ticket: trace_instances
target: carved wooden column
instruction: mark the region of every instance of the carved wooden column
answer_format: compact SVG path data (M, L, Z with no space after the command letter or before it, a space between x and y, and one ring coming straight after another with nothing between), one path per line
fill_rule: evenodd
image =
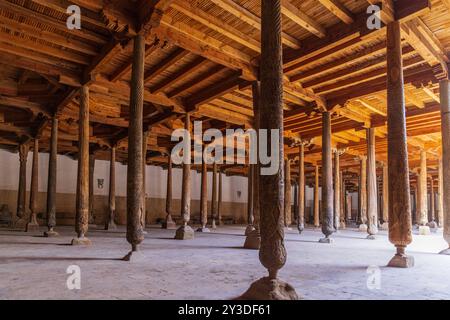
M96 161L94 153L90 153L89 156L89 225L94 225L95 223L95 218L94 191L94 183L95 163Z
M435 197L434 186L434 180L432 176L430 176L430 202L431 220L429 224L428 225L430 228L435 229L437 228L436 217Z
M222 206L222 173L221 169L218 173L219 177L218 182L218 192L217 211L217 223L219 226L223 224L222 217L222 210L221 212Z
M414 259L404 253L408 244L412 243L412 227L411 218L409 173L406 128L406 121L404 91L404 85L400 23L399 21L395 21L388 24L387 29L387 67L388 135L388 174L389 190L393 190L389 193L389 240L397 247L397 253L389 263L390 267L412 267L414 264Z
M340 197L341 195L340 204L340 223L339 227L342 229L346 229L346 185L344 179L344 171L342 170L340 174L340 180L341 190Z
M341 204L341 198L340 200L341 195L340 166L340 157L339 150L335 149L337 150L333 150L334 152L334 183L333 181L334 189L334 219L333 224L335 229L338 230L340 226Z
M26 226L26 232L39 231L39 225L37 219L37 209L38 211L37 204L38 191L39 175L39 141L36 137L34 140L33 153L32 173L31 177L30 198L29 208L30 210L30 217L28 222Z
M443 251L440 253L450 255L450 84L448 79L440 82L441 117L442 143L442 182L443 188L442 193L443 215L444 238L449 245L449 249Z
M75 230L77 234L76 238L72 239L71 245L90 245L91 241L84 236L87 234L89 221L89 88L83 85L80 89L79 118L78 124L79 128L78 169L76 199L76 209Z
M147 147L148 149L147 142L148 132L144 132L143 136L142 145L142 155L143 153L142 162L142 173L143 171L142 180L142 199L141 220L141 224L143 231L144 234L147 234L147 231L145 231L146 223L146 172L147 162L146 158L147 152Z
M304 157L304 150L305 146L302 142L299 147L299 169L298 192L298 230L300 234L305 228L304 222L305 224L305 180Z
M367 131L367 185L367 212L368 222L367 220L368 230L367 228L368 235L367 239L375 239L375 235L378 234L378 204L377 197L378 193L377 188L376 162L375 153L375 128L368 128Z
M213 165L213 169L212 176L213 174L212 181L212 195L211 206L211 210L212 224L211 222L212 229L216 229L217 228L216 224L217 214L217 175L218 167L216 162L214 162Z
M333 218L334 214L333 201L333 182L332 159L331 136L331 116L330 112L322 112L322 131L323 129L322 138L322 210L321 215L322 231L325 236L325 238L320 239L319 242L324 243L331 243L330 235L335 231Z
M55 116L52 120L51 136L49 158L48 172L47 195L47 223L48 231L44 232L44 237L52 237L60 235L53 229L56 225L56 189L57 167L57 153L58 131L58 120Z
M291 230L290 225L291 227L292 221L292 205L291 207L292 198L291 193L292 195L291 173L291 165L289 159L285 159L285 192L284 213L284 223L285 227L289 230Z
M443 228L444 224L444 220L443 199L443 167L442 158L439 158L439 167L438 188L438 224L439 228Z
M210 232L209 228L207 228L208 214L208 183L207 185L208 177L207 162L203 159L202 163L201 184L200 214L201 218L201 227L197 229L197 232Z
M245 230L245 235L247 236L255 229L254 226L254 220L253 209L254 201L253 203L254 185L254 166L251 164L249 164L248 169L248 175L247 173L248 178L247 205L247 226Z
M259 157L257 163L253 165L253 209L253 230L248 234L244 243L244 248L248 249L259 250L261 245L260 224L260 192L259 188L260 176L260 170ZM260 82L254 81L252 84L252 91L254 118L254 129L258 131L260 127ZM259 138L258 140L258 151L259 149Z
M425 150L421 149L420 154L420 163L419 182L420 180L419 187L420 190L419 195L419 210L418 214L419 230L420 235L430 235L430 228L428 225L428 208L427 175L427 156Z
M20 165L19 174L18 195L17 202L17 215L16 220L13 225L17 228L25 228L28 218L26 212L26 178L27 162L29 147L27 144L19 144L19 161Z
M135 254L138 250L138 246L144 239L144 235L141 221L143 213L142 208L143 176L143 115L144 81L144 67L145 39L143 35L139 34L134 38L134 41L130 102L130 112L128 146L127 190L127 240L131 245L131 251L123 259L130 262L134 257L138 258L139 254Z
M384 230L388 230L389 214L389 200L388 179L388 167L386 163L383 163L383 184L382 197L383 201L382 214L383 221L382 222L381 229Z
M278 153L278 160L279 170L273 175L265 175L260 173L259 189L260 195L260 223L261 245L259 256L262 264L268 271L269 276L261 279L252 284L249 290L244 294L244 298L253 299L298 299L294 288L278 279L278 271L285 265L287 254L284 245L283 215L284 211L283 168L284 151L283 140L283 115L282 98L283 92L281 26L281 5L280 0L262 0L261 19L262 28L261 33L261 66L260 70L261 78L260 129L272 129L279 130L280 137L278 145L273 145L269 148L273 155L275 147Z
M359 230L362 232L367 232L368 227L367 226L367 219L368 221L367 212L367 156L360 156L360 186L359 184L360 192L360 199L359 203L360 207L360 220L361 224L359 226Z
M105 225L105 230L113 230L117 229L115 222L115 213L116 207L115 194L116 176L115 172L116 154L116 148L117 147L113 146L110 151L110 165L109 188L109 213Z
M320 214L319 203L320 205L319 198L319 167L316 163L315 168L315 175L314 194L314 227L319 229L320 225Z
M175 239L182 240L194 239L194 231L188 224L190 220L190 213L191 191L191 178L190 174L191 164L190 157L191 159L191 151L192 150L188 149L188 155L183 155L185 160L183 164L182 183L181 215L183 219L183 225L178 228L176 232ZM190 114L187 112L185 120L185 127L186 133L191 133L191 125Z
M167 181L166 202L166 218L162 225L163 230L164 229L176 229L176 224L173 219L172 216L172 173L173 167L171 154L169 154L168 157Z

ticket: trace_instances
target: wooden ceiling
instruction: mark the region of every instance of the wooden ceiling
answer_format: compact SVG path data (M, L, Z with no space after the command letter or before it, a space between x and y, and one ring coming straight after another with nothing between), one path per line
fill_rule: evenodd
M258 76L261 25L259 0L163 0L155 1L57 0L0 0L0 147L17 151L17 145L40 136L42 152L49 151L50 117L55 115L60 119L58 153L76 157L78 150L78 88L83 82L90 85L91 148L99 159L108 159L108 147L118 145L118 161L125 162L127 157L127 135L130 87L132 38L136 31L136 20L144 20L153 3L164 3L166 9L158 23L149 31L146 39L145 92L144 122L149 136L147 160L148 164L165 165L171 145L170 136L173 130L182 127L185 111L191 112L194 119L203 120L205 128L251 128L253 124L253 109L251 84ZM342 167L350 174L359 172L357 157L366 153L365 127L375 127L377 160L386 162L386 28L371 30L367 28L367 6L376 3L383 7L381 17L384 24L396 18L402 21L408 139L411 167L417 166L420 147L427 149L430 168L434 168L440 149L439 78L447 77L450 47L450 0L398 0L395 4L395 16L391 12L392 0L282 0L285 81L284 90L285 130L286 140L313 139L306 153L306 162L320 165L321 135L322 129L320 111L325 108L333 112L332 127L334 147L348 149L341 159ZM81 6L82 29L70 30L66 27L67 7L72 4ZM294 144L286 143L286 154L296 160L298 149ZM242 166L226 166L229 174L245 174L246 168Z

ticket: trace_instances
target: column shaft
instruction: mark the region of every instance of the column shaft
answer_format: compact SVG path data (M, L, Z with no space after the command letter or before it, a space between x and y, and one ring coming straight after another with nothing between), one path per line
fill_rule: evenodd
M302 143L299 148L299 170L298 193L298 229L300 233L304 230L305 216L305 181L304 158L304 144Z
M367 206L368 228L368 233L371 237L378 233L378 203L377 199L378 193L377 188L376 162L375 155L375 128L367 128L367 141L368 145L367 160Z
M444 232L444 238L450 246L450 85L449 80L444 80L440 82L441 115L442 145L442 184L443 188L442 197L443 215L442 213Z
M331 114L328 112L322 112L322 125L323 129L322 140L322 211L321 213L322 231L326 238L327 238L335 231L333 219L334 212L333 203L333 183L332 160L331 137Z
M38 192L39 176L39 141L36 137L34 140L33 155L32 171L30 193L30 200L29 207L31 212L30 214L30 218L26 227L26 231L31 231L38 230L37 213L38 208L37 205Z
M315 164L315 175L314 194L314 227L319 229L320 225L320 212L319 203L320 205L319 196L319 166Z
M53 236L58 234L53 230L56 225L56 189L57 167L57 153L58 131L58 120L55 116L52 121L50 148L49 159L48 172L47 195L47 221L48 231L43 235L48 236Z
M288 229L292 223L292 205L291 207L292 198L291 193L292 195L291 173L291 169L290 162L287 158L285 161L285 193L284 214L284 224Z

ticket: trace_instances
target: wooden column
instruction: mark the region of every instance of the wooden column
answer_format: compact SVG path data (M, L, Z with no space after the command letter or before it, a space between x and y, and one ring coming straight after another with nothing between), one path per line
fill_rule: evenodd
M439 161L439 168L438 189L438 224L439 228L443 228L444 224L444 220L443 199L443 167L442 158L440 158Z
M191 191L191 180L190 171L191 167L190 154L190 149L186 151L188 151L188 155L184 156L185 160L183 164L182 181L182 188L181 211L181 215L183 219L183 225L178 228L174 239L183 240L194 239L194 231L188 224L190 220L190 213ZM186 133L191 133L191 124L190 115L191 114L187 113L185 119L185 127Z
M450 84L448 79L440 82L441 117L442 143L442 180L443 190L442 195L443 215L444 238L450 246ZM450 254L450 248L440 253L444 254Z
M217 212L217 223L219 226L223 224L222 217L222 210L221 212L222 204L222 173L221 169L218 173L219 177L218 182L218 193Z
M37 213L38 207L37 200L38 195L39 171L39 141L36 137L34 140L33 153L32 173L31 177L30 198L29 208L31 213L30 212L30 217L28 222L26 226L26 232L31 232L39 230L39 225L37 219Z
M163 230L164 229L176 229L176 224L173 219L172 216L172 175L173 167L171 154L169 154L168 157L167 181L166 202L166 218L162 225Z
M304 150L305 146L302 142L299 147L299 169L298 192L298 230L300 234L305 228L304 222L305 224L305 180L304 157Z
M290 225L292 224L292 205L291 207L292 197L291 171L291 167L289 159L286 159L285 162L285 192L284 213L284 224L286 228L290 229Z
M279 171L273 175L260 175L259 191L260 195L260 223L261 245L259 256L262 265L268 270L269 276L261 279L252 284L248 292L244 294L245 298L253 299L257 297L268 299L298 299L293 287L280 281L278 277L278 271L285 265L287 254L284 244L283 216L284 212L283 164L284 156L283 133L283 73L281 30L281 0L262 0L261 4L261 57L260 70L261 82L260 129L279 130L280 138L277 145L271 145L269 149L273 154L275 147L278 152ZM272 140L268 136L268 141Z
M20 228L25 227L28 220L26 213L26 178L27 162L29 147L27 144L19 144L19 165L20 163L19 174L18 195L17 202L17 211L16 215L17 215L15 223L15 227Z
M77 186L76 207L75 230L78 236L72 240L72 245L90 245L91 241L84 236L87 234L89 222L89 159L89 88L83 85L80 89L79 118L78 124L79 126L79 136L78 167Z
M58 120L55 116L52 120L51 136L49 158L48 174L47 191L47 223L48 231L44 232L44 237L49 237L58 236L58 233L53 229L56 225L56 189L57 167L57 153L58 131Z
M94 153L90 153L89 156L89 223L90 225L95 223L95 212L94 207L95 209L94 202L94 183L95 163L96 161Z
M117 228L115 222L115 213L116 207L115 196L116 176L115 172L116 154L116 148L117 147L113 146L110 151L110 165L109 188L109 213L105 225L105 230L114 230Z
M212 181L212 193L211 208L211 212L212 224L211 222L212 229L216 229L217 228L216 224L217 214L217 177L218 167L216 162L214 162L213 165L213 169L212 176L213 174Z
M315 175L314 194L314 227L319 229L320 225L320 214L319 203L320 205L319 196L319 167L316 163L315 168Z
M340 202L340 223L339 227L342 229L346 229L346 185L344 179L344 171L340 171L340 186L341 184L340 193L341 197Z
M406 246L412 242L411 223L410 192L406 124L403 67L402 56L400 22L395 21L388 24L387 29L387 67L388 135L388 174L389 190L393 190L389 194L389 239L397 247L397 252L393 259L389 262L389 266L394 267L412 267L414 264L414 259L405 254Z
M368 227L367 231L369 235L368 235L367 239L374 239L375 235L378 234L378 203L377 199L378 195L377 180L376 169L375 146L375 128L368 128L367 131L367 215L368 219L367 223Z
M419 182L420 180L419 187L420 190L419 195L419 209L418 216L419 230L419 234L424 235L430 235L430 229L428 225L429 220L428 217L428 191L427 184L428 186L427 179L427 156L425 150L421 149L420 154L420 163Z
M146 158L148 146L147 143L148 132L144 132L143 136L142 145L142 155L143 153L142 160L142 199L141 220L141 224L143 231L144 235L148 233L145 231L146 223L146 177L147 157Z
M145 39L143 35L139 34L134 39L130 102L130 112L128 146L127 190L127 240L131 245L131 252L123 258L127 261L132 259L134 252L138 251L138 245L145 239L141 222L142 216L143 168L143 115L144 81L144 67Z
M326 238L320 239L320 243L331 243L330 235L335 231L333 218L334 214L333 201L333 182L332 159L331 136L331 116L330 112L322 112L322 131L323 129L322 138L322 210L321 215L322 231Z
M338 230L340 226L341 206L341 198L340 200L341 195L340 166L340 155L338 150L335 150L334 155L334 183L333 181L334 189L334 218L333 225L336 230Z
M388 178L388 167L386 163L383 163L383 187L382 194L383 204L382 215L383 219L382 228L384 230L388 230L389 214L389 199Z
M251 163L248 167L248 182L247 203L247 226L245 230L245 235L248 236L254 229L254 220L253 209L254 201L253 203L254 184L253 180L254 176L254 167Z
M202 163L201 184L201 192L200 207L201 227L197 229L197 232L209 232L211 231L207 228L208 214L208 183L207 185L208 177L207 162L203 159Z
M360 217L361 223L359 227L360 231L366 232L367 230L367 219L368 221L367 212L367 156L360 156L360 186L359 184L360 192Z
M431 216L431 220L429 224L430 228L437 228L436 217L435 199L434 184L434 180L432 176L430 176L430 206Z

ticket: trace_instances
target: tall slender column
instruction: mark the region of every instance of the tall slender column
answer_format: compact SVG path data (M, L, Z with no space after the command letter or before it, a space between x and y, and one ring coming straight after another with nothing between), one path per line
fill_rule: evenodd
M144 234L147 234L147 231L145 231L146 223L146 175L147 159L146 154L147 156L147 141L148 133L144 132L143 136L142 145L142 155L143 153L142 162L142 173L143 171L142 178L142 199L141 220L141 224L143 231Z
M314 194L314 227L319 229L320 225L320 214L319 203L320 205L319 198L319 167L316 163L315 168L315 175Z
M89 156L89 225L94 225L95 223L95 213L94 188L94 183L95 163L96 161L94 153L90 153Z
M218 192L217 211L217 223L219 226L223 224L222 217L222 210L221 212L222 206L222 173L221 169L218 173L219 177L218 182Z
M115 222L115 213L116 207L115 194L116 176L115 172L116 154L116 148L117 147L113 146L110 151L110 165L109 188L109 214L106 220L105 226L105 230L113 230L117 229Z
M324 243L331 243L330 235L335 231L333 218L334 214L333 201L333 183L332 160L331 137L331 116L330 112L322 112L322 125L323 129L322 140L322 211L321 213L322 231L325 236L325 238L320 239L319 242Z
M334 152L335 157L334 158L334 183L333 181L334 189L334 220L333 224L335 229L338 230L340 226L340 217L341 213L340 211L341 207L340 203L341 201L340 197L341 197L341 190L340 171L340 162L339 158L340 158L339 150L335 149Z
M253 201L254 185L253 181L254 175L254 166L255 165L251 164L248 167L248 177L247 208L247 226L245 230L245 235L247 236L255 229L254 226L254 222L253 207L254 203Z
M26 226L26 232L39 231L39 225L37 221L37 209L38 211L37 204L38 191L39 173L39 141L36 137L34 140L33 155L32 171L30 193L30 200L29 207L31 212L30 214L30 218Z
M182 240L194 239L194 231L188 224L190 220L190 213L191 191L191 180L190 171L191 167L190 156L190 149L187 149L188 155L183 155L185 159L190 161L184 161L183 165L182 180L182 188L181 211L181 215L183 219L183 225L178 228L176 232L175 239ZM185 127L186 133L191 133L191 124L190 115L191 114L187 113L185 119Z
M19 144L19 161L20 165L19 174L18 197L17 200L17 215L16 220L14 224L16 228L24 228L28 220L26 213L26 178L27 162L29 147L27 144Z
M244 248L248 249L259 250L261 245L260 222L260 191L259 187L260 179L260 164L258 159L257 163L253 165L254 169L253 170L253 220L254 218L253 224L254 230L248 234L244 243ZM255 130L259 131L260 125L260 82L254 81L252 84L253 110L254 110L254 126ZM258 140L258 151L259 149L259 138Z
M340 210L341 208L340 215L340 225L339 225L341 229L345 229L346 227L346 185L344 179L344 171L341 171L340 178L340 186L341 184L340 193L341 197L340 202Z
M268 271L269 276L256 281L244 295L245 298L253 299L257 298L274 300L283 299L298 299L294 288L278 279L278 271L285 265L287 254L284 244L283 215L284 198L283 189L283 161L284 157L283 134L283 108L282 104L283 86L283 74L281 31L281 0L262 0L261 17L261 65L260 69L261 81L260 129L272 129L277 130L280 137L277 145L271 145L272 156L277 147L279 169L274 175L260 175L259 191L260 195L260 223L261 245L259 256L262 264Z
M449 245L449 249L443 251L440 253L450 255L450 84L448 79L440 82L441 117L442 143L442 192L443 216L444 238Z
M434 180L432 176L430 176L430 203L431 219L430 223L428 225L430 228L435 229L437 228L436 217L436 212L435 199L434 184Z
M299 170L298 193L298 229L299 233L303 232L303 231L305 227L304 222L305 224L305 181L304 158L304 150L305 146L302 142L299 147Z
M430 235L430 228L428 225L428 203L427 180L427 156L425 150L421 149L420 154L420 169L419 178L420 182L419 187L420 191L419 196L419 235Z
M378 193L377 188L376 162L375 155L375 133L374 128L367 128L367 140L368 148L367 157L368 155L367 164L367 204L368 230L367 228L368 235L367 239L375 239L375 236L378 232L378 204L377 197Z
M211 206L211 210L212 224L211 222L212 229L216 229L217 228L216 224L217 214L217 175L218 167L216 162L214 162L213 165L213 170L212 175L213 173L212 182L212 195Z
M170 153L168 156L167 184L166 199L166 218L162 225L162 228L167 229L176 229L176 224L173 219L172 216L172 162L172 158Z
M389 214L389 200L388 179L388 167L386 163L383 163L383 184L382 197L383 201L382 214L382 218L383 222L381 228L384 230L388 230Z
M360 186L359 184L360 192L360 199L359 203L360 207L360 221L361 223L359 227L359 231L366 232L368 228L367 223L368 218L367 215L367 156L360 156Z
M442 158L440 158L439 161L439 167L438 188L438 224L439 228L443 228L444 224L444 220L443 199L443 167Z
M292 200L291 193L292 195L291 173L291 167L289 159L285 159L285 193L284 214L284 221L285 227L289 229L290 231L290 226L292 223L292 208L291 204Z
M83 85L80 89L79 125L79 141L78 164L77 189L76 202L76 211L75 230L77 234L76 238L72 239L71 245L90 245L91 241L84 236L87 234L89 221L89 88Z
M407 144L403 70L400 23L398 20L387 24L387 70L388 132L388 174L389 190L393 190L389 194L389 240L397 247L397 252L393 259L389 262L389 266L406 268L414 266L414 259L405 254L406 246L412 242L412 230L410 200L410 189Z
M144 66L145 40L143 35L138 34L134 39L130 102L130 112L128 146L127 190L127 240L131 245L131 251L123 258L126 262L134 259L134 257L139 258L139 255L135 254L138 250L138 246L144 239L144 235L141 220L143 214L142 209L143 175L143 115L144 81Z
M56 225L56 189L57 167L57 153L58 131L58 120L55 116L52 120L51 136L49 158L48 174L47 193L47 210L46 214L47 218L47 223L48 231L44 232L44 237L51 237L60 235L53 229Z
M202 163L201 184L201 206L200 210L201 222L201 227L197 229L197 232L210 232L209 228L207 228L208 214L208 184L207 186L208 175L207 164L205 160L204 159Z

